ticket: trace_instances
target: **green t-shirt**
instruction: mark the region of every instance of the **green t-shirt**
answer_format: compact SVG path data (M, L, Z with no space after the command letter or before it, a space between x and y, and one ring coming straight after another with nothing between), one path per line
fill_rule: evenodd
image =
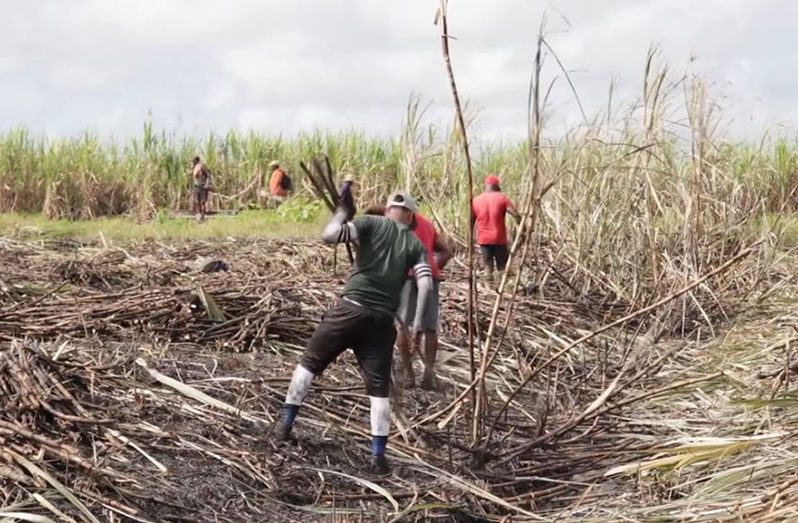
M358 246L356 263L352 273L343 290L343 296L355 301L368 308L377 310L393 316L398 308L402 289L407 277L408 270L420 262L426 262L426 250L413 232L405 226L384 217L367 215L355 218L352 222L357 231Z

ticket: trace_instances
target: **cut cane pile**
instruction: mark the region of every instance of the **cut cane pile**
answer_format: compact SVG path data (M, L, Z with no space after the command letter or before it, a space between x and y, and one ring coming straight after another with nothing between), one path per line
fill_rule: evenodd
M437 391L396 389L390 451L395 471L389 478L368 475L368 403L352 355L346 354L316 381L297 423L297 443L279 444L268 437L299 353L341 286L346 267L333 267L332 250L312 242L242 241L172 245L148 242L125 249L68 242L20 242L0 239L0 505L0 518L11 513L69 521L420 521L435 517L455 521L589 520L664 518L690 513L696 521L793 515L797 481L774 449L793 460L782 433L790 430L791 415L775 411L761 424L762 395L789 388L790 370L779 357L791 339L763 308L749 308L745 321L772 326L765 350L745 358L756 370L775 369L757 380L728 356L718 357L717 340L668 338L641 317L588 336L636 309L610 297L576 296L566 281L572 267L556 267L563 281L553 278L540 290L524 286L514 299L501 299L491 347L499 347L480 385L469 389L473 369L467 341L467 276L457 261L442 286L442 318ZM477 339L485 339L497 293L479 286ZM224 260L232 270L206 273L201 269L213 260ZM710 319L717 328L736 333L720 312ZM478 343L474 366L479 367L481 356Z

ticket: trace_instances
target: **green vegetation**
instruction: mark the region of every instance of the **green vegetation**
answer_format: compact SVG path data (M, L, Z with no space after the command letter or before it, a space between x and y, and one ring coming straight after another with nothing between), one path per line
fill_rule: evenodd
M41 213L50 218L92 218L128 214L150 218L160 209L188 209L191 201L189 159L198 154L212 167L215 190L211 202L218 208L235 208L262 203L262 192L268 184L267 162L278 158L295 179L298 191L307 195L299 162L320 154L328 154L336 171L359 180L362 203L378 202L397 185L411 186L414 192L454 219L466 195L465 168L455 135L408 121L399 139L377 139L354 130L336 133L317 131L292 138L231 131L223 135L211 133L204 137L182 137L162 131L156 132L152 123L145 123L142 136L121 143L88 134L63 140L47 140L20 128L0 135L0 212ZM786 198L798 181L798 145L782 140L766 141L758 145L732 144L720 137L700 136L700 158L694 156L693 140L677 140L667 124L657 119L651 128L635 129L633 120L624 120L615 126L599 122L593 126L578 128L544 147L543 156L544 175L555 183L549 201L579 201L586 187L594 194L583 204L609 206L615 201L628 205L648 191L664 195L651 211L655 220L672 214L672 207L683 208L694 183L712 184L713 198L726 202L728 198L745 205L760 204L773 211L798 209L798 198ZM524 143L495 144L474 141L476 188L488 171L500 174L507 192L520 197L527 178L528 148ZM408 119L424 117L416 108L408 112ZM596 184L606 187L611 193L595 192Z
M285 223L316 223L324 219L327 210L324 204L320 201L316 201L297 198L293 198L287 200L278 207L276 211L277 216Z
M232 237L306 237L318 234L322 224L318 221L285 220L276 210L267 211L244 211L234 216L210 216L205 223L198 224L191 216L170 217L162 213L154 220L142 223L121 217L104 217L93 220L50 220L39 214L0 214L0 235L29 238L33 237L52 238L67 237L82 240L103 240L121 244L143 239L208 239Z
M87 134L75 138L53 141L34 137L26 129L18 129L0 136L0 212L41 212L52 218L92 218L100 216L127 214L150 217L159 209L188 209L191 201L189 159L199 154L212 169L215 192L210 199L216 207L234 208L259 202L261 190L268 190L269 173L266 164L278 158L295 179L300 190L302 185L299 162L322 152L328 153L337 169L374 182L368 185L370 189L393 186L397 154L394 142L374 140L356 132L334 133L317 132L292 139L231 131L222 137L213 133L203 138L183 137L155 131L151 123L146 123L142 136L122 143Z

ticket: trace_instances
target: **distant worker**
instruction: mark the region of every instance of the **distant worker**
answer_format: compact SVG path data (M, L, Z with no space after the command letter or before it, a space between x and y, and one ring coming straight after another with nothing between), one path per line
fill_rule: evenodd
M505 270L509 256L507 231L505 223L505 215L510 214L519 224L521 217L508 197L501 191L499 179L496 175L491 174L485 178L485 191L474 199L472 203L472 222L476 227L477 242L480 248L482 258L486 266L488 279L495 284L494 269L500 273Z
M192 173L193 178L194 198L195 211L198 221L204 221L207 210L206 207L210 185L210 171L206 165L200 160L199 156L195 156L192 161L193 170Z
M273 161L268 165L272 172L269 185L271 196L277 199L281 200L288 196L293 187L290 177L280 168L279 162Z
M308 343L292 376L279 422L273 427L277 439L289 439L294 422L314 379L346 349L351 348L357 358L371 404L372 470L380 474L390 473L390 467L385 455L391 420L389 399L393 351L396 334L393 323L408 270L413 269L419 291L416 311L423 311L432 285L431 271L423 245L406 227L411 223L414 203L405 193L394 193L388 200L385 216L361 216L347 222L350 209L339 208L322 234L323 240L330 244L352 241L357 245L357 262L337 304L327 311ZM421 315L417 313L413 326L413 338L418 339L416 326L421 324Z

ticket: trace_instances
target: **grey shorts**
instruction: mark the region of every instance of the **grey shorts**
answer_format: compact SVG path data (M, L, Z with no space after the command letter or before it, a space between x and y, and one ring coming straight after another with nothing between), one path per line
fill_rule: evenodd
M400 321L405 324L408 328L411 327L415 318L418 294L418 290L415 279L410 278L406 281L402 290L401 299L401 303L397 314ZM434 278L432 289L427 304L426 310L423 315L421 328L425 331L437 332L439 316L439 299L440 301L439 286L440 282Z

